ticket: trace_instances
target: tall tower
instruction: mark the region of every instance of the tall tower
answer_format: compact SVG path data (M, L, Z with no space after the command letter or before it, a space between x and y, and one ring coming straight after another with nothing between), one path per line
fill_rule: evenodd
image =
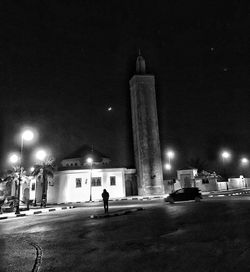
M139 52L136 63L136 74L130 79L130 87L131 103L132 115L133 135L135 160L137 172L138 190L139 195L147 195L162 194L164 193L163 180L161 154L159 136L157 111L155 89L155 80L153 75L146 74L146 67L144 59Z

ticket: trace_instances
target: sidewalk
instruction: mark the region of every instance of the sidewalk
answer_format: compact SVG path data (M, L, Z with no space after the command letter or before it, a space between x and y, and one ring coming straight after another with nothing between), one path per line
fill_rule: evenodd
M39 206L30 206L30 209L28 210L27 211L25 207L20 207L20 214L15 214L15 212L10 212L6 211L1 214L0 215L0 221L4 219L8 219L17 217L21 217L38 214L51 212L60 210L71 209L78 207L83 207L82 205L80 206L77 204L93 204L97 205L103 201L101 200L95 200L93 201L74 202L62 203L52 203L48 204L46 208L42 208ZM124 201L148 201L160 199L162 199L167 196L165 195L156 195L152 196L135 196L119 198L113 198L109 200L109 202ZM91 215L90 218L94 219L98 218L102 218L115 216L122 215L137 211L142 210L142 208L132 208L134 209L129 209L112 212L108 214L101 214Z
M34 215L38 214L51 212L61 210L76 208L73 206L48 205L46 208L42 208L39 206L33 207L35 206L31 206L29 210L25 210L22 208L20 208L20 214L15 214L15 212L4 212L1 214L0 215L0 220L13 218L18 217L22 217L30 215Z
M145 201L152 200L163 199L169 195L170 194L165 194L163 195L140 196L133 196L118 198L111 198L110 197L109 202L117 201L136 200ZM103 200L99 199L95 200L89 201L70 202L66 202L60 203L58 204L60 205L72 204L87 203L94 203L103 202ZM57 204L55 203L51 205L59 205Z
M246 188L243 188L239 189L232 189L220 191L214 191L209 193L208 196L209 197L219 197L230 196L245 195L249 195L250 193L250 189Z

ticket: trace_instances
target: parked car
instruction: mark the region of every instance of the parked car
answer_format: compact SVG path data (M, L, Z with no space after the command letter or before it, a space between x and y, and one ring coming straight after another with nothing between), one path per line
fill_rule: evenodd
M202 198L202 196L199 189L200 188L194 187L190 188L183 188L176 191L172 193L166 198L165 199L166 202L174 203L176 201L180 201L195 200L195 202L199 202Z

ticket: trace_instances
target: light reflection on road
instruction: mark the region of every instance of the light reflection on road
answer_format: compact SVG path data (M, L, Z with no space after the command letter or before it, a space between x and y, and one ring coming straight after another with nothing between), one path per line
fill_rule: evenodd
M176 203L174 204L166 204L166 210L165 210L167 214L173 217L178 217L182 215L186 214L187 210L189 206L187 204L189 203Z

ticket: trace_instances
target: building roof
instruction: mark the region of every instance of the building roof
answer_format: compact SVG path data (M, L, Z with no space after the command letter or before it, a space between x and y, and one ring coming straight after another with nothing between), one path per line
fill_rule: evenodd
M83 158L92 157L95 162L101 162L103 158L109 158L109 157L98 151L87 145L83 145L72 153L70 154L64 158L62 159L64 160L78 158Z

